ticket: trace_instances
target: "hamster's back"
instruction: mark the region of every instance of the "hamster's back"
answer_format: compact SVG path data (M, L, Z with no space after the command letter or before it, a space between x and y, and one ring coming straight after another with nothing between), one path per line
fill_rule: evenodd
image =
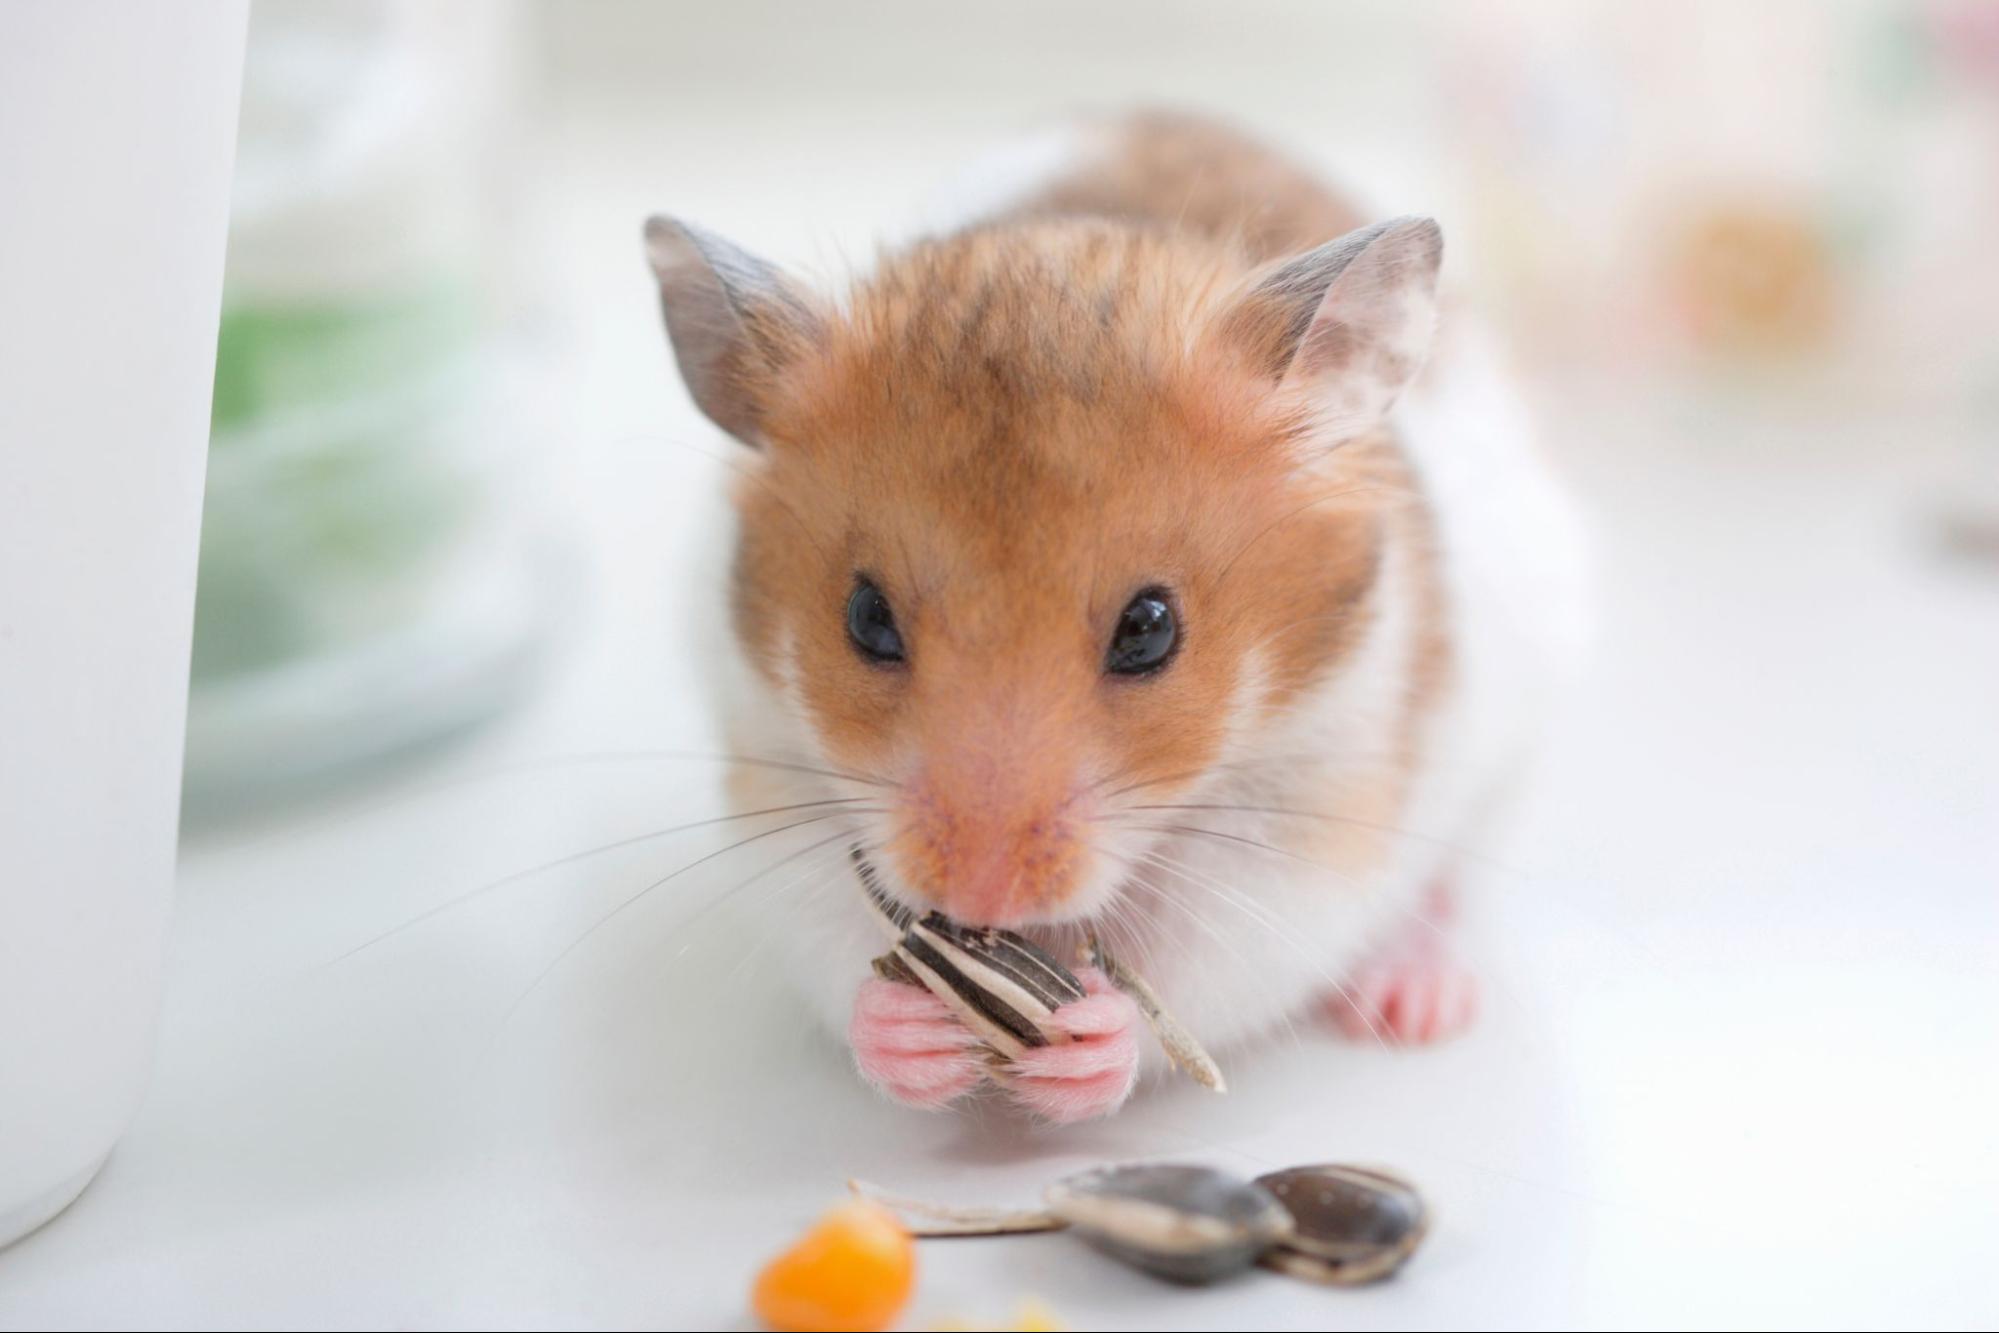
M946 216L989 222L1064 217L1099 217L1136 225L1184 231L1233 245L1251 265L1308 250L1368 221L1305 167L1229 125L1183 112L1144 110L1117 116L1081 120L1014 144L981 162L956 191Z

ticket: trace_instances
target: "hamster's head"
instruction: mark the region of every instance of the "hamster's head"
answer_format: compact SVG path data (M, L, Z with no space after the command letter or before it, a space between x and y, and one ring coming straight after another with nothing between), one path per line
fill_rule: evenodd
M1388 515L1405 492L1378 431L1385 412L1423 360L1431 328L1440 236L1428 219L1398 219L1249 274L1200 242L1075 221L1017 225L932 241L889 259L837 302L820 299L769 264L691 225L655 218L646 231L674 350L696 403L747 448L733 574L733 629L801 754L884 785L866 853L897 895L969 922L1012 926L1080 919L1104 911L1145 850L1181 819L1165 809L1239 758L1345 661L1373 615Z

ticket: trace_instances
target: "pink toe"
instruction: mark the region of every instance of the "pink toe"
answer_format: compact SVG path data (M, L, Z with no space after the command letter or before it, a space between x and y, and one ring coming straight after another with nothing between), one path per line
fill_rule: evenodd
M1141 1018L1134 1002L1092 969L1081 976L1089 996L1056 1010L1056 1019L1073 1040L1027 1051L1012 1063L1004 1083L1014 1099L1041 1117L1062 1124L1105 1116L1120 1107L1135 1086L1139 1060L1137 1033Z
M1106 1037L1075 1041L1028 1050L1012 1062L1012 1072L1019 1077L1053 1079L1086 1080L1107 1073L1130 1073L1136 1069L1138 1049L1133 1035L1127 1028Z
M1470 1024L1477 1011L1477 982L1432 932L1425 937L1402 941L1364 964L1340 992L1327 1000L1329 1011L1340 1029L1351 1037L1414 1044L1436 1042L1457 1034Z
M938 1057L921 1063L871 1072L863 1065L863 1072L873 1083L900 1103L919 1109L938 1109L971 1092L981 1081L984 1071L976 1059L968 1056L961 1058Z
M871 978L863 982L856 995L854 1014L857 1021L863 1018L880 1021L953 1021L951 1010L926 989L876 978Z
M1084 1038L1111 1034L1129 1030L1140 1020L1136 1004L1126 993L1116 989L1095 969L1086 969L1080 976L1088 993L1087 998L1061 1006L1055 1011L1054 1020L1073 1037Z
M857 1053L865 1053L871 1058L921 1057L967 1050L977 1044L977 1039L961 1026L936 1023L901 1023L897 1024L857 1024L850 1026L849 1039Z
M1135 1080L1135 1070L1121 1071L1112 1070L1084 1079L1018 1079L1009 1084L1009 1090L1016 1100L1039 1116L1056 1123L1071 1123L1105 1116L1119 1108L1130 1094Z
M1385 988L1379 974L1363 971L1327 999L1326 1005L1338 1027L1347 1036L1354 1039L1368 1039L1382 1032L1382 996Z
M1433 1023L1435 989L1433 983L1423 979L1410 979L1395 988L1391 1000L1390 1026L1397 1038L1405 1042L1428 1041Z
M864 1078L903 1103L922 1108L937 1108L974 1089L985 1073L975 1050L977 1040L950 1015L950 1010L927 991L871 978L858 991L848 1033L856 1064Z
M972 1090L981 1079L984 1070L977 1056L967 1049L910 1054L885 1050L870 1042L857 1041L854 1046L855 1064L866 1079L900 1101L925 1108L940 1106Z

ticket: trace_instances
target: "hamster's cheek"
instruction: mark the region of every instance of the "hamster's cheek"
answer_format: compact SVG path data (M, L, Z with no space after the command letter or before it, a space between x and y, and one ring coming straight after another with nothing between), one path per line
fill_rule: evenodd
M1210 632L1198 639L1191 634L1188 646L1158 675L1125 680L1110 678L1104 683L1099 745L1102 766L1115 777L1105 798L1112 805L1128 797L1152 800L1200 777L1220 756L1240 717L1258 696L1257 673L1227 639Z

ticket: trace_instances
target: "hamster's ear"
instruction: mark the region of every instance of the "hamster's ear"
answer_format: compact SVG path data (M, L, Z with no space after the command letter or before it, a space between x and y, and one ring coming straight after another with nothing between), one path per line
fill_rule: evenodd
M1329 432L1355 433L1380 421L1416 374L1428 353L1436 321L1436 288L1442 252L1441 230L1431 218L1402 217L1357 230L1312 250L1275 263L1250 279L1249 288L1224 319L1223 330L1281 385L1308 398Z
M672 218L656 215L645 224L646 251L658 280L665 319L683 379L700 409L726 432L752 447L761 445L761 407L779 374L818 342L822 325L811 303L778 268L709 232Z

